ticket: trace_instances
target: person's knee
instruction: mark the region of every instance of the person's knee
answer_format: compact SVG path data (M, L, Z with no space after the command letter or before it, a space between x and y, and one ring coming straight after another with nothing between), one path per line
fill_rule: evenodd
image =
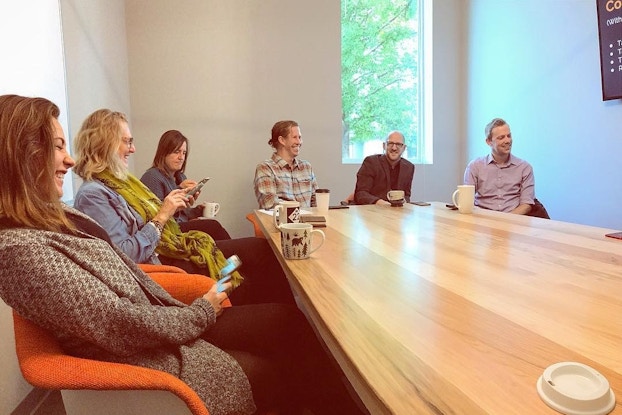
M238 363L242 368L250 383L254 401L258 409L264 411L279 408L282 404L282 392L283 388L282 381L282 376L274 362L263 357L246 352L234 350L226 350Z
M217 241L216 244L226 256L232 255L234 253L238 254L241 258L243 262L248 262L252 264L264 264L265 261L273 260L278 263L271 248L266 239L253 237L245 237L243 238L239 238Z
M270 321L272 327L278 327L281 329L292 330L308 324L306 318L297 306L289 304L279 303L271 303L269 304L260 304L256 306L263 308L264 317Z

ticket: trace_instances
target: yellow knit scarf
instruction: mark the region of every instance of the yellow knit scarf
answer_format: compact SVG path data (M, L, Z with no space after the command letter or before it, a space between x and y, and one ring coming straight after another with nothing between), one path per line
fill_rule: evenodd
M222 252L216 245L212 237L205 232L193 230L183 233L174 218L170 218L164 225L163 231L156 252L167 257L189 260L200 267L208 267L210 277L218 281L220 271L226 264L226 260ZM120 194L133 209L138 212L146 223L152 219L160 209L162 202L137 178L129 173L126 180L122 180L114 176L108 169L93 176L106 186ZM232 287L238 287L243 278L237 271L232 274Z

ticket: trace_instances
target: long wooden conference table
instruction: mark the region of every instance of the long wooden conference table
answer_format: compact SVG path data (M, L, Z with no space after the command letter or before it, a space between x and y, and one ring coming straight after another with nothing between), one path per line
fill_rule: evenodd
M613 230L476 209L472 214L461 214L437 202L425 207L407 204L402 207L352 206L348 209L328 211L325 244L306 260L286 260L281 256L280 237L270 215L255 210L262 228L306 311L371 414L557 414L539 397L535 383L549 365L567 361L583 363L597 370L608 380L619 403L622 396L622 241L603 236ZM618 403L612 413L622 415L622 409Z

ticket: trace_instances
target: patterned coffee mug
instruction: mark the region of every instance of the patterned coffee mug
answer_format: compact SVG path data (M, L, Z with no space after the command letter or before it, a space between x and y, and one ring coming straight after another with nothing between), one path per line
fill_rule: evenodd
M313 225L306 223L287 223L279 226L281 237L281 246L283 256L287 259L304 259L309 258L310 254L320 248L323 244L325 240L325 234L321 230L313 229ZM320 238L315 244L313 242L314 235Z
M274 225L278 228L281 224L290 223L298 223L300 220L300 203L297 201L282 201L281 203L274 207Z

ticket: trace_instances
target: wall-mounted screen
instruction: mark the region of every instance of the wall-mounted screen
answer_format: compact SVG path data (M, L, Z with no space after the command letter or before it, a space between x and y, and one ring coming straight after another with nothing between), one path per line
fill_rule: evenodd
M603 100L622 99L622 0L597 0L597 9L600 47L600 57L602 88L602 94Z

